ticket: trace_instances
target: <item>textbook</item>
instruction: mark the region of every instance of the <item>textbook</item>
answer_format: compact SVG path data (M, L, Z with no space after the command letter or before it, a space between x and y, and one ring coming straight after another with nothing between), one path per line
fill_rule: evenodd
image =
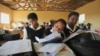
M87 31L85 30L79 30L75 32L70 35L65 39L62 41L65 42L73 38L78 35L83 33L87 33Z

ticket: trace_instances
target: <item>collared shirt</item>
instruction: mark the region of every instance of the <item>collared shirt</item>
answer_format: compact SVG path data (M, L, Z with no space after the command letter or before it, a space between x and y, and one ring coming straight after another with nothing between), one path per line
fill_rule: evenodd
M68 24L67 24L66 28L70 30L71 32L69 33L74 32L75 32L77 28L76 24L72 30Z
M75 32L79 29L79 27L75 25L73 29L72 30L68 24L67 23L65 30L64 28L64 32L67 38L70 34L71 34Z
M32 25L28 26L34 30L38 30L41 29L41 26L37 26L39 27L35 29Z
M28 38L28 36L26 28L24 28L23 31L23 40ZM36 29L33 27L31 26L33 25L28 26L32 29L37 31L38 30L42 28L41 26L37 26L39 27Z

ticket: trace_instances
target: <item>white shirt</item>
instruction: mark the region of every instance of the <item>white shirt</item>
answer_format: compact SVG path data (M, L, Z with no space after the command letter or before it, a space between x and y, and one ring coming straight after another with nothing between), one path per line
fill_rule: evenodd
M23 40L28 38L28 36L26 28L24 28L23 31ZM36 29L33 27L31 26L33 25L28 26L32 29L37 31L37 30L41 29L41 26L37 26L39 27Z

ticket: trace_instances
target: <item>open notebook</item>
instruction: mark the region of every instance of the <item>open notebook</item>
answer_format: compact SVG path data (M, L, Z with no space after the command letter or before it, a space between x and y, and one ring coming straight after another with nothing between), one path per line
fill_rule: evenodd
M28 52L32 51L31 42L31 41L27 39L28 40L22 40L10 41L7 42L0 47L0 56L3 55L10 55L19 53Z
M39 49L38 52L46 53L45 54L45 56L56 56L56 55L59 51L65 47L66 46L62 43L50 43L48 44L47 44Z
M79 30L75 32L70 35L65 39L62 41L65 42L73 38L78 35L83 33L87 33L89 31L83 30Z

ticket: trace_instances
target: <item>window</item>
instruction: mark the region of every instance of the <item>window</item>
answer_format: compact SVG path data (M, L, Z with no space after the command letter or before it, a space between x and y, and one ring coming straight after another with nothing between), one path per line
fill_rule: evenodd
M0 23L3 24L9 24L10 23L9 14L1 12L0 15Z
M85 14L80 14L78 23L80 23L78 24L84 23L85 19Z

